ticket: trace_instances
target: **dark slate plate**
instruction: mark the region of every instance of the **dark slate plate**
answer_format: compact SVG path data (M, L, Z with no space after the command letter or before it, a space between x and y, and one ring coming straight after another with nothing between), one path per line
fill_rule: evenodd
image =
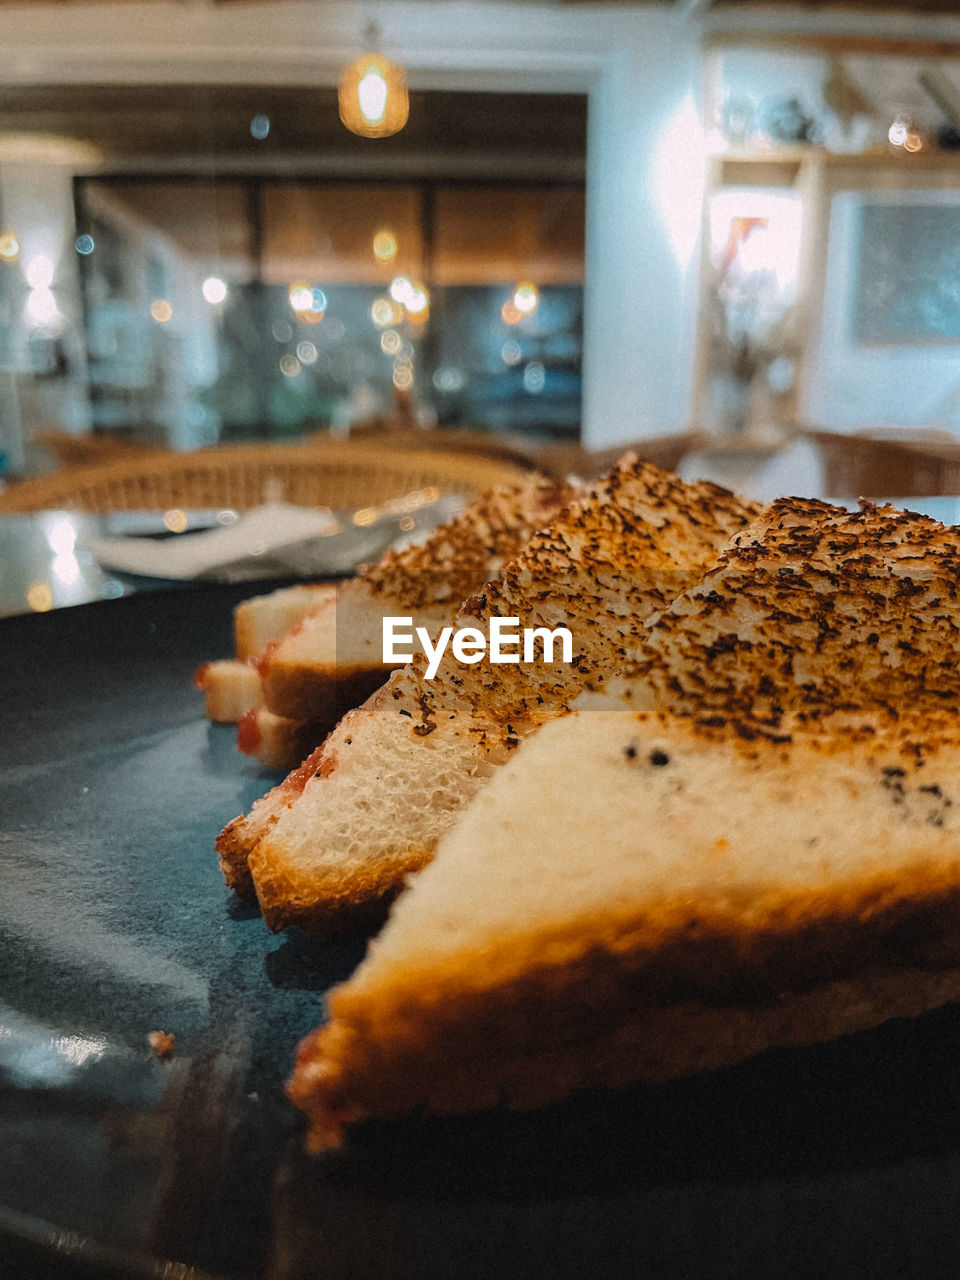
M822 1276L945 1277L960 1274L960 1011L955 1007L812 1050L774 1053L734 1070L671 1086L583 1096L540 1113L372 1124L356 1133L343 1151L315 1160L301 1154L299 1122L282 1093L296 1043L320 1018L323 991L358 962L364 943L327 945L269 935L257 912L230 898L211 852L216 831L274 780L234 752L232 730L207 726L190 675L199 661L230 652L230 610L250 584L146 595L0 623L0 1276L188 1275L353 1278ZM177 1033L177 1052L159 1062L145 1043L154 1028Z

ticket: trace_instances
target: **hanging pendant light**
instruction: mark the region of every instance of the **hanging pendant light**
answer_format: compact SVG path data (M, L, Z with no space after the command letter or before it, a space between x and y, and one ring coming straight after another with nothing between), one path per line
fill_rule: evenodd
M390 136L400 131L408 120L409 102L404 69L377 52L368 52L343 68L339 85L339 112L342 123L351 131L360 136L374 138ZM376 27L370 27L365 34L367 46L375 46L377 39Z

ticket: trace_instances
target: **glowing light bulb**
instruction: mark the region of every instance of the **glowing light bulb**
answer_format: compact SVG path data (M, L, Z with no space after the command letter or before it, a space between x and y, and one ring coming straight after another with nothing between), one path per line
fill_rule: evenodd
M340 117L343 124L353 132L366 137L386 137L398 132L406 123L409 112L409 99L403 69L379 54L369 52L344 68L341 76L338 96Z
M357 91L359 107L366 122L372 125L379 124L385 115L388 93L387 81L376 67L372 67L361 79Z

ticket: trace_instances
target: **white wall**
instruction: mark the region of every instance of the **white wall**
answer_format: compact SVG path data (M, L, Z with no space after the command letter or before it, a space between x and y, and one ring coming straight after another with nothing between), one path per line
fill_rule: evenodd
M587 221L583 441L592 448L682 430L689 417L699 261L699 236L706 160L699 117L699 32L681 15L665 8L632 13L617 52L608 58L590 97L587 169Z

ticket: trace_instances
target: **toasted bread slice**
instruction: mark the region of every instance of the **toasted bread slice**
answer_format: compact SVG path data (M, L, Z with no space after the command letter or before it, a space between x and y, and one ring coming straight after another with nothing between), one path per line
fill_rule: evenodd
M205 713L208 719L220 723L237 723L260 703L262 695L262 686L258 667L253 663L236 659L223 659L205 663L195 672L194 685L205 693Z
M308 614L329 604L336 598L336 584L323 583L283 588L242 602L234 611L235 658L213 660L202 665L195 674L194 683L205 694L205 715L217 723L237 723L261 703L263 695L261 677L256 661L269 644L277 641Z
M332 583L296 585L243 601L234 611L235 656L242 661L260 657L270 644L279 640L311 612L330 603L336 597L337 585Z
M661 708L688 715L742 715L774 725L785 713L802 711L809 719L845 709L894 708L933 709L960 706L960 539L956 531L924 516L866 503L856 513L810 500L783 499L773 503L750 529L739 535L699 583L679 597L650 628L625 681L607 684L638 709Z
M758 509L711 485L689 485L651 465L627 459L541 531L483 592L469 600L456 625L483 624L490 616L517 617L522 627L569 625L575 634L572 664L470 665L447 653L434 679L427 679L422 658L400 672L362 708L346 716L326 742L299 797L290 785L250 817L266 829L249 855L249 866L266 921L275 930L293 924L316 934L369 924L399 890L407 874L428 862L437 842L469 799L540 722L565 712L587 677L598 672L617 673L646 618L697 579L732 533L743 528ZM219 848L229 862L229 828Z
M330 1023L303 1042L289 1094L309 1116L311 1146L336 1145L350 1122L419 1109L456 1113L502 1105L525 1109L586 1088L662 1080L735 1063L773 1045L802 1045L875 1025L894 1015L916 1014L960 996L960 739L956 716L853 719L793 733L728 722L718 728L665 716L585 711L549 723L481 792L393 908L389 921L354 976L327 996ZM589 787L575 784L589 770Z
M247 722L241 744L258 753L261 742L277 749L265 761L271 768L280 763L281 746L279 728L284 727L289 752L311 737L319 743L342 713L358 705L387 678L390 669L382 660L382 618L386 613L412 617L417 625L432 628L438 619L446 622L464 596L478 589L575 495L574 486L532 475L523 481L478 495L456 518L437 528L424 542L386 555L378 565L369 567L344 586L335 607L324 604L266 654L261 666L273 721L260 713ZM241 894L254 894L247 865L249 851L302 787L308 773L297 767L292 777L260 799L249 814L238 817L221 833L217 843L223 873L229 886ZM276 729L267 739L257 734L257 723Z
M243 753L255 757L268 769L279 771L290 768L290 760L302 761L324 737L325 726L319 722L294 720L274 715L261 705L256 705L239 720L237 728L237 747Z
M309 618L266 651L261 665L266 709L289 718L323 720L331 726L383 682L394 664L383 664L382 621L385 614L408 616L431 633L446 622L457 605L499 571L535 531L548 522L574 494L571 488L532 474L528 481L483 494L455 518L438 527L426 541L386 555L378 564L366 568L342 589L334 613L324 611Z

